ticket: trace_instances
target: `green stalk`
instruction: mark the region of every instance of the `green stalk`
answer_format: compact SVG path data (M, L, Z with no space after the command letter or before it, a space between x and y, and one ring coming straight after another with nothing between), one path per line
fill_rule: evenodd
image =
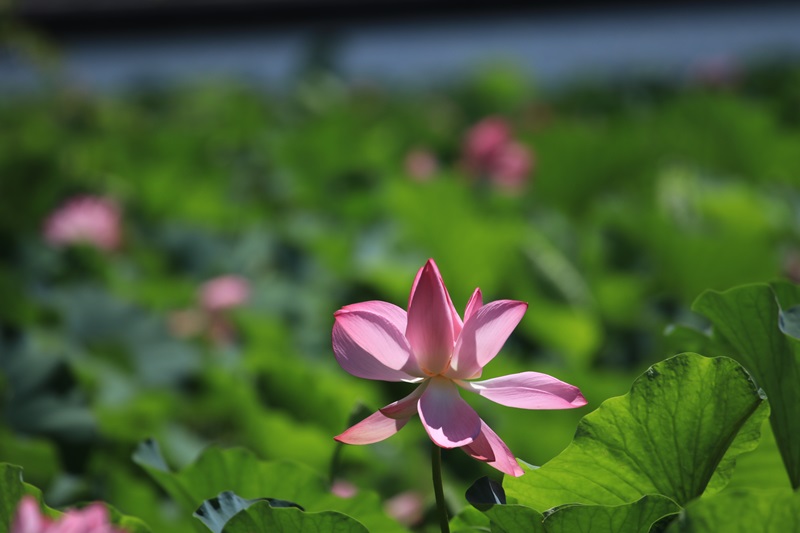
M442 478L441 457L441 448L432 442L432 452L431 456L432 462L432 474L435 496L441 531L443 533L450 533L449 522L443 488Z

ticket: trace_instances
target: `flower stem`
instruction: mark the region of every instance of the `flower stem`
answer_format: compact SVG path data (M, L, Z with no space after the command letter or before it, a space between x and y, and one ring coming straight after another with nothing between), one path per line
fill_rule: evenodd
M449 523L443 489L441 461L441 448L435 444L431 442L432 448L431 458L432 460L432 474L435 496L441 531L443 533L450 533Z

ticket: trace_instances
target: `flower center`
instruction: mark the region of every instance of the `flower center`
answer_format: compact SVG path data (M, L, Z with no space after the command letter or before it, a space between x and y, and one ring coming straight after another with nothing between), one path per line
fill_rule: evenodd
M452 355L447 361L443 368L437 371L431 370L425 367L419 367L425 375L429 377L434 377L442 375L449 369L452 361Z

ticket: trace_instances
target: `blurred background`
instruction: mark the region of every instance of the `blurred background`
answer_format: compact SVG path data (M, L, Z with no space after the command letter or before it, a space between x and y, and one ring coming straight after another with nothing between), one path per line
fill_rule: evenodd
M207 445L246 446L262 458L299 460L353 490L376 490L387 503L408 495L402 520L411 527L431 509L426 436L417 422L378 445L337 449L332 438L357 417L408 394L404 385L360 381L337 367L329 342L334 310L351 303L377 298L404 306L416 272L430 256L436 260L459 311L477 285L487 301L508 298L530 302L528 312L485 377L535 369L581 387L590 405L577 411L529 412L474 401L477 410L523 461L541 465L570 443L578 419L612 395L624 394L640 371L669 355L698 348L683 326L705 326L689 307L702 290L776 279L800 280L800 8L791 4L656 4L647 10L624 3L528 9L515 2L478 3L317 1L167 1L17 0L0 8L0 461L19 464L53 507L99 498L163 531L193 531L192 518L181 516L130 457L138 442L154 436L173 467L185 466ZM463 490L478 477L497 473L456 450L444 454L452 506L463 506Z

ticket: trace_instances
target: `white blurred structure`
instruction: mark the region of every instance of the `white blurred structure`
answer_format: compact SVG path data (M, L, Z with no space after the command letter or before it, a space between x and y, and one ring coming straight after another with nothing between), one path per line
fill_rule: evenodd
M755 5L724 7L657 9L565 14L508 15L388 22L339 22L325 29L336 33L335 61L345 80L377 80L416 85L447 81L470 72L477 66L500 60L519 66L546 84L579 75L603 75L642 71L654 74L681 74L703 62L747 59L775 52L800 54L800 5ZM292 80L305 59L313 30L296 24L286 30L276 26L261 30L255 29L151 34L139 36L129 33L120 37L73 37L62 43L63 58L60 71L63 80L90 89L108 89L140 82L179 82L218 78L242 78L279 87ZM41 81L35 70L10 53L0 51L0 88L28 88Z

